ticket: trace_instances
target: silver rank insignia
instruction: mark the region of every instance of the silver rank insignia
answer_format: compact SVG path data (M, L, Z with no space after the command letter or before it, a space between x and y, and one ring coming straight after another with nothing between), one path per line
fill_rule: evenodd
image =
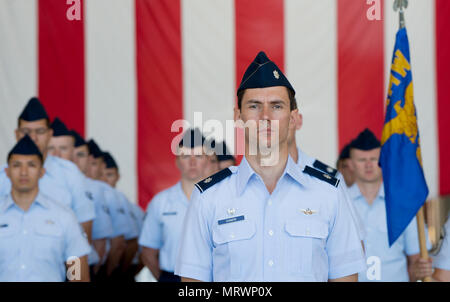
M335 171L330 167L328 167L327 170L327 172L332 173Z
M44 222L48 225L52 225L56 223L52 220L49 219Z
M212 181L212 178L210 177L206 179L205 178L204 183L206 183L206 184Z
M276 79L279 79L280 77L280 76L277 70L275 70L274 69L273 74Z
M236 209L234 208L229 208L227 211L228 215L232 216L235 215L236 211Z
M323 174L324 177L328 179L332 179L332 177L331 176L327 174Z
M302 212L306 215L311 215L317 213L317 212L316 210L312 210L309 208L305 209L301 209L301 213Z

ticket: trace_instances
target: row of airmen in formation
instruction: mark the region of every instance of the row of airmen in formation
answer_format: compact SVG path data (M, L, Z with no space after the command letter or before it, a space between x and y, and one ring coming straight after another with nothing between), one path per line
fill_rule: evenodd
M9 154L6 167L0 171L0 281L131 281L145 264L158 281L415 281L431 275L436 281L450 281L450 240L446 235L432 259L420 259L417 226L415 218L396 242L390 248L388 242L383 180L379 164L380 142L369 129L364 130L342 150L337 163L337 170L309 156L297 147L294 133L302 127L302 115L298 113L295 92L283 72L261 51L245 72L237 93L238 103L234 116L243 121L268 121L255 132L245 131L246 152L239 166L223 144L206 144L203 136L198 129L187 130L177 148L176 165L181 173L180 182L158 194L150 202L145 214L114 187L120 176L118 166L110 154L102 151L93 139L87 142L74 131L69 131L61 120L56 119L51 123L39 99L31 99L19 118L16 133L18 142ZM278 161L266 164L271 157L260 153L250 155L248 145L253 141L269 146L279 154ZM277 141L271 140L277 130ZM448 221L444 228L450 233Z

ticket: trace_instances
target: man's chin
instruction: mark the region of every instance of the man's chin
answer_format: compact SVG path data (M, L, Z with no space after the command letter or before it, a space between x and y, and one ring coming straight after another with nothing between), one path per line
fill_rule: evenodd
M28 187L22 187L16 188L16 191L22 194L26 194L31 192L34 189L32 188L31 188L27 186Z

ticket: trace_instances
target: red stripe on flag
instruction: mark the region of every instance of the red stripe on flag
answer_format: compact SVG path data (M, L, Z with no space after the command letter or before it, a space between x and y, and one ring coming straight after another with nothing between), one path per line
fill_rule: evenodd
M239 87L241 81L246 69L260 51L264 51L271 60L275 62L280 69L284 72L284 45L284 0L235 0L235 7L236 69L236 87ZM243 131L237 131L236 138L236 149L242 153L244 149L242 144L243 140ZM237 157L238 162L241 160L242 156Z
M74 4L68 5L66 1L54 0L39 0L38 7L38 70L38 86L39 96L46 108L51 118L58 116L70 127L84 134L85 130L85 70L84 37L83 2L80 2L79 10L81 19L70 21L67 16L69 9L74 8Z
M384 21L368 21L367 12L370 7L365 1L345 0L338 0L338 7L338 126L339 150L366 128L370 129L380 138L384 120L384 101L385 97L384 84Z
M450 167L450 132L447 130L450 129L450 120L449 116L450 108L450 40L448 37L448 30L450 27L450 1L446 0L436 0L436 40L437 92L437 106L439 150L439 169L440 195L450 195Z
M181 28L181 6L179 0L136 0L137 67L137 133L138 143L137 150L138 184L138 198L140 206L145 209L151 198L157 193L175 183L180 177L178 170L175 165L175 158L171 151L171 142L175 134L171 135L171 126L174 120L182 119L182 63Z

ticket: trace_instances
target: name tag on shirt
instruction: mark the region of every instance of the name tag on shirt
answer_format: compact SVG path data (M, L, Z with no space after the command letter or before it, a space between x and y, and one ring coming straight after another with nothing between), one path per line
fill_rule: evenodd
M241 221L245 219L246 218L242 215L243 216L239 216L225 219L221 220L218 221L219 226L220 225L236 222Z
M164 216L170 216L177 215L177 212L165 212L161 214Z
M0 228L4 228L8 227L8 224L2 224L1 223Z

